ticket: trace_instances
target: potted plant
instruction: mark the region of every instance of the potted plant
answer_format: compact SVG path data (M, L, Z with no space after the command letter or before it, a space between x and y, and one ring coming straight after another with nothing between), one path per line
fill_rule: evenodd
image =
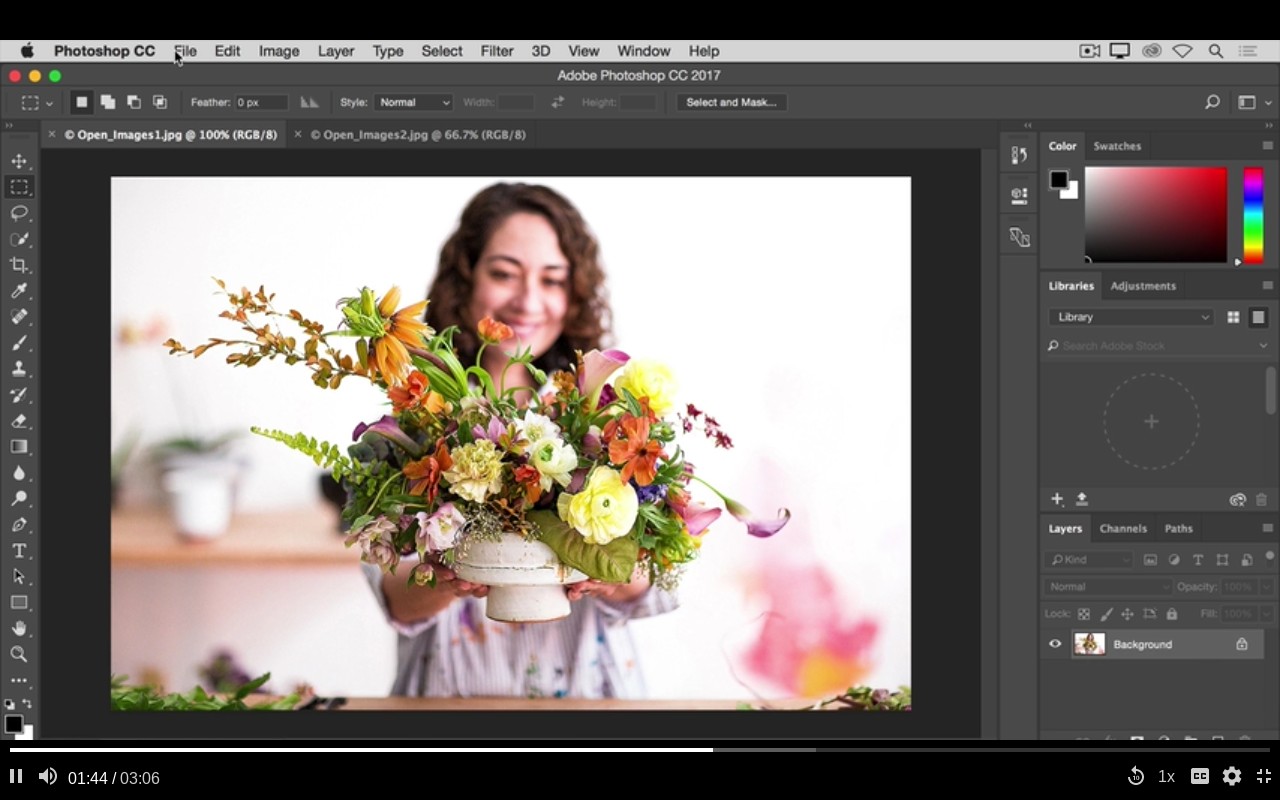
M210 438L191 436L175 437L159 443L152 448L152 456L161 473L160 481L169 499L175 523L180 534L195 539L206 539L221 535L228 529L234 508L237 484L243 466L233 455L230 446L238 434L233 432Z

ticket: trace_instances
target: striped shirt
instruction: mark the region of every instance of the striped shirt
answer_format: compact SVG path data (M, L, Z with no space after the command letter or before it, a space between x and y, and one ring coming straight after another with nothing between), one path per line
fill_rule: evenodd
M639 598L624 604L589 596L573 603L569 617L549 623L500 623L486 618L484 598L462 597L431 619L409 625L391 619L381 587L382 574L377 566L361 564L383 612L399 635L397 673L391 695L443 697L607 698L638 699L647 696L633 641L626 624L631 619L669 612L678 605L674 595L653 587Z

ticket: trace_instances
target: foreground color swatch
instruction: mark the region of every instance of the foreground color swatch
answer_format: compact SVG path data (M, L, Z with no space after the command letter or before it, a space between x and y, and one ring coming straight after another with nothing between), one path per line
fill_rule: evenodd
M1264 233L1263 212L1264 208L1263 167L1245 167L1243 173L1243 247L1245 264L1262 264L1264 259Z
M1227 170L1223 167L1118 167L1101 166L1085 168L1085 226L1086 254L1093 263L1142 262L1163 262L1186 263L1225 262L1227 258Z

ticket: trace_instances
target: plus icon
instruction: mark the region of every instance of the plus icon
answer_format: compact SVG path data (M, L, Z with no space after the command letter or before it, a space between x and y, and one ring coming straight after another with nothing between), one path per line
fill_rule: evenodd
M1148 429L1153 431L1155 427L1160 421L1152 414L1142 422L1150 428Z
M1064 499L1059 492L1055 491L1054 495L1049 498L1054 502L1055 506L1061 507Z

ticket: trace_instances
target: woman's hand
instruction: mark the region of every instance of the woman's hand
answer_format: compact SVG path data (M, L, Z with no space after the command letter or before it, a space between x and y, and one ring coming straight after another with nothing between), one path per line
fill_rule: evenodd
M649 589L649 582L645 576L634 577L629 583L608 583L593 579L566 585L567 595L570 601L578 601L585 597L594 597L602 599L609 599L616 603L624 603L639 598Z
M615 584L607 583L593 579L566 585L567 595L570 601L577 601L589 596L601 598L610 597L621 587L626 584Z
M433 569L436 581L436 590L450 593L457 597L485 597L489 591L489 586L470 582L458 578L455 572L447 567L439 564L434 564Z

